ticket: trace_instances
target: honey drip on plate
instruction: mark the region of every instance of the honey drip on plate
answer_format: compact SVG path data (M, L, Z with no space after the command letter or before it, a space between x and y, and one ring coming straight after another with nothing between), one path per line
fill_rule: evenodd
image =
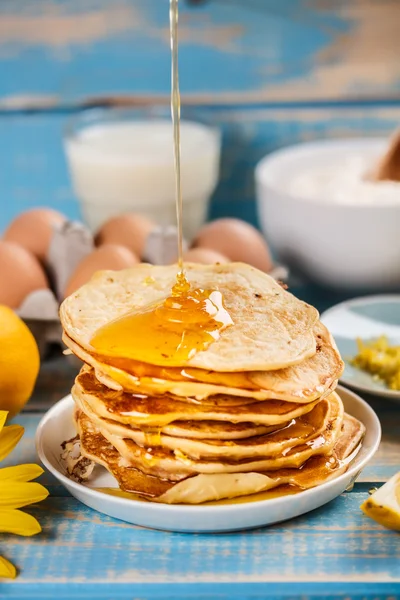
M231 317L224 307L222 294L218 290L202 289L192 289L184 273L182 250L182 201L180 167L180 100L178 70L178 0L170 0L170 18L172 65L171 78L172 87L171 96L171 111L173 124L178 238L178 271L175 284L172 286L171 295L160 302L152 304L131 312L100 328L91 340L91 347L103 356L131 359L158 366L182 366L198 352L204 350L219 337L221 331L232 324Z
M202 505L207 506L214 506L230 504L241 504L262 501L295 494L300 492L303 490L296 486L284 485L266 491L239 497L207 502ZM149 502L149 499L142 495L134 492L125 491L119 488L107 487L96 487L96 491L110 495L127 499L144 502Z

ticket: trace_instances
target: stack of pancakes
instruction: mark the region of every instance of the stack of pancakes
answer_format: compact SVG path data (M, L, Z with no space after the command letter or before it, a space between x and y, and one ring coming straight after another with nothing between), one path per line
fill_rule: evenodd
M122 316L168 296L176 275L176 266L158 267L143 264L127 271L98 273L90 282L64 301L61 312L65 343L84 363L72 391L76 406L75 418L83 461L104 466L113 474L122 490L135 493L145 499L168 503L197 503L246 496L281 486L282 490L298 491L318 485L343 473L359 448L365 426L344 411L341 399L334 390L344 365L329 333L319 320L317 310L294 297L267 275L247 265L231 264L209 266L185 265L187 277L193 287L219 290L233 323L206 349L195 354L183 364L172 366L146 364L140 361L140 347L133 353L135 357L119 356L112 349L102 354L90 344L98 329ZM70 475L80 473L76 459Z

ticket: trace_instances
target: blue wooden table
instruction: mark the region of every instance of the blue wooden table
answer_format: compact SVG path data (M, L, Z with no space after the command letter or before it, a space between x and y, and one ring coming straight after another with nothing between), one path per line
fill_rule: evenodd
M52 494L46 501L29 509L42 523L43 532L34 538L0 537L0 552L15 562L20 572L17 580L0 583L0 598L39 600L46 599L68 600L72 598L127 599L227 599L332 598L344 596L348 598L392 599L400 597L400 535L385 529L364 516L359 508L370 488L380 485L398 470L400 465L400 407L381 400L371 400L382 421L383 439L379 452L362 474L352 490L343 494L326 506L309 514L272 527L230 534L177 534L144 529L105 516L86 507L73 498L46 472L41 478ZM24 437L8 462L12 464L37 460L34 445L35 430L44 410L69 391L75 373L62 356L44 364L34 395L23 414L17 420L27 428Z

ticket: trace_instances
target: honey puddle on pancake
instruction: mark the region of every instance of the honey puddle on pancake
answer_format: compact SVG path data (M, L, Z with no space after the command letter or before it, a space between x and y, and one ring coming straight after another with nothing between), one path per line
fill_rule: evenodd
M161 366L178 366L198 352L204 350L219 337L221 331L233 323L223 304L222 294L216 290L191 289L182 272L178 274L177 283L173 286L171 296L159 303L153 304L139 311L130 313L100 328L91 340L91 344L95 350L101 354L123 357Z
M171 78L172 89L171 94L171 110L173 125L175 175L176 189L176 210L177 216L179 269L175 284L172 288L171 295L162 301L126 315L100 328L91 341L92 347L101 354L133 359L160 366L178 366L191 358L199 351L206 350L209 345L218 339L221 331L233 323L229 314L224 307L222 294L217 290L192 289L184 273L183 258L182 205L180 155L180 98L178 68L178 0L170 0L170 32L172 63Z

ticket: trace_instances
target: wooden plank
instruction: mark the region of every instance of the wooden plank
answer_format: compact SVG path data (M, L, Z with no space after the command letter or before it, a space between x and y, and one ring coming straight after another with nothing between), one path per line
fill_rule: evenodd
M193 107L182 112L184 116L207 120L223 129L223 151L220 182L214 195L210 213L210 217L236 216L257 224L253 171L256 162L265 154L288 144L319 138L387 134L396 128L400 120L400 108L357 107L345 109L334 108L320 109L226 109ZM69 117L61 113L0 115L0 234L10 220L21 211L37 205L47 205L59 210L72 218L79 218L79 207L71 187L62 148L62 132ZM165 115L169 117L169 111L165 108Z
M6 597L23 597L36 598L63 597L79 590L79 597L118 598L129 592L131 598L171 597L182 598L202 596L228 598L258 597L275 598L281 595L295 595L302 589L302 596L323 595L322 583L329 584L329 594L375 594L400 591L400 548L398 535L383 528L364 516L358 508L366 494L352 492L341 496L324 507L289 522L251 531L219 535L207 534L177 534L145 529L112 519L85 507L72 498L51 498L30 510L42 523L43 533L32 538L2 537L7 556L15 561L22 573L15 583L2 583L2 590Z
M325 595L326 585L321 583L308 585L277 584L268 582L267 584L213 584L212 589L209 584L199 584L195 586L191 584L179 584L179 587L167 584L160 586L151 585L146 587L147 592L143 592L140 596L136 596L133 600L174 600L178 598L186 600L229 600L233 598L239 600L264 600L269 597L275 600L298 600L299 596L294 593L293 588L298 587L311 592L301 596L302 600L343 600L344 596L347 600L351 597L343 594L348 584L329 584L329 588L333 590L329 595ZM70 600L71 593L78 594L79 600L91 600L95 597L106 600L132 600L129 590L129 585L117 585L113 582L103 585L99 594L96 586L82 586L78 584L74 584L55 586L43 586L39 584L35 584L24 587L20 586L9 587L6 598L22 600L37 600L48 599L53 600L56 594L57 600ZM368 587L357 584L357 588L364 589L364 593L352 595L350 600L397 600L396 592L397 584L380 584L368 584ZM289 585L292 591L288 591ZM336 594L335 590L340 590Z
M344 1L293 0L289 2L257 0L214 0L210 2L181 2L180 40L181 44L180 62L182 91L187 99L209 103L262 102L320 99L369 98L398 96L400 89L400 69L398 59L400 44L397 25L400 17L400 4L392 0L361 0L349 3ZM68 104L108 97L132 96L136 98L165 97L169 92L168 3L155 0L94 0L87 4L77 0L37 0L33 12L30 0L8 1L0 3L0 97L3 108Z

